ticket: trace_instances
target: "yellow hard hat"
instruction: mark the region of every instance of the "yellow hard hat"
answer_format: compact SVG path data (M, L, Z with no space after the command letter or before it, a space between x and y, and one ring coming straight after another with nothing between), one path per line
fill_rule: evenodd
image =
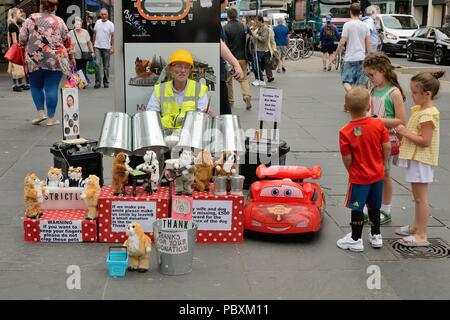
M169 60L168 65L170 65L176 62L181 62L189 64L193 69L194 65L194 62L191 53L185 50L177 50L177 51L173 53Z

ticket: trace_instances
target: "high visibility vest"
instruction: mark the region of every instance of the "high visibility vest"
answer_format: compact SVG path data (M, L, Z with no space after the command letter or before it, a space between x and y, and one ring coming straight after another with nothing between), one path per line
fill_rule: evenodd
M195 111L198 101L198 99L208 92L208 87L201 84L193 80L188 80L185 90L184 98L181 106L176 102L173 90L173 82L170 81L155 85L154 91L156 98L160 101L161 111L161 121L164 128L181 128L185 113L189 111Z

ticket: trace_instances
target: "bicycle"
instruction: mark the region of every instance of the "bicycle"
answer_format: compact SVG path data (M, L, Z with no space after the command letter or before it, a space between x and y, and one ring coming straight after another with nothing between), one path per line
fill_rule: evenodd
M304 36L304 34L301 38L304 42L304 48L302 56L302 58L308 58L312 56L314 52L314 40L312 36Z
M290 45L286 53L286 57L291 60L296 61L297 61L302 57L305 45L304 44L304 40L300 38L296 37L294 37L289 40L290 44Z

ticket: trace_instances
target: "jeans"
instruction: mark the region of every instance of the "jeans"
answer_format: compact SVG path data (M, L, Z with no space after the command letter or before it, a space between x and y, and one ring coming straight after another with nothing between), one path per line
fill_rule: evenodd
M105 85L109 84L109 79L110 57L110 51L109 49L105 49L95 48L96 63L95 82L97 84L101 84L102 82L102 72L103 74L103 84Z
M347 83L353 86L354 85L359 85L363 86L367 85L368 81L368 79L365 75L363 71L363 61L354 61L350 62L344 61L342 68L341 76L342 80L342 84Z
M264 81L264 78L262 70L265 70L266 64L266 52L262 51L257 51L257 62L254 61L253 69L255 74L255 78L258 80Z
M47 108L48 117L52 118L55 114L58 101L59 90L59 86L62 76L63 75L61 71L55 71L39 69L39 70L29 73L29 80L32 97L37 110L39 111L44 110L46 104Z

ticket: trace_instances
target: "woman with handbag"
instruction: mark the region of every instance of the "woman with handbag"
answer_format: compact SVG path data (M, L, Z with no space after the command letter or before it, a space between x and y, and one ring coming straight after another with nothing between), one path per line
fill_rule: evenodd
M14 44L17 44L20 30L18 24L17 24L20 13L20 10L16 8L13 8L8 11L8 47L10 47ZM23 90L28 90L29 86L23 82L25 75L23 66L9 62L8 67L8 72L11 76L13 85L13 91L17 92L21 92Z
M87 64L90 59L94 57L94 52L93 47L90 36L88 31L82 28L82 18L77 17L74 24L75 28L68 33L71 38L75 49L75 58L77 70L82 70L87 79Z
M31 123L37 125L47 119L45 112L46 105L48 118L46 125L51 126L60 124L60 121L55 118L56 108L58 103L59 87L61 81L62 75L70 73L71 65L75 63L73 56L73 48L71 40L68 34L68 29L63 20L55 15L56 7L58 4L58 0L40 0L40 6L41 12L33 14L25 21L20 32L19 39L20 44L25 46L25 56L32 97L37 110L37 117Z

